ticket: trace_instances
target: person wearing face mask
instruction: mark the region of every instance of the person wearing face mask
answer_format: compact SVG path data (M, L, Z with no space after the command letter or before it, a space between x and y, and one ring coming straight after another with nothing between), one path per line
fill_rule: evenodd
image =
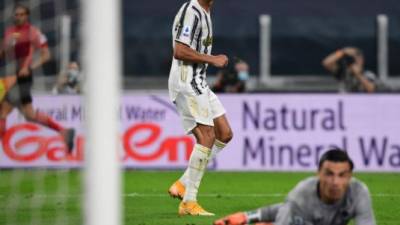
M247 224L266 225L346 225L353 219L356 225L376 225L369 191L366 185L359 180L353 177L353 163L346 152L340 149L331 149L322 155L318 168L317 175L303 180L292 189L288 195L285 202L267 206L253 211L241 212L236 213L215 221L213 225L243 225Z
M68 70L64 73L59 76L57 83L54 87L52 92L54 93L52 94L79 94L81 93L80 86L80 73L79 66L77 62L71 62L68 67Z
M221 93L242 93L246 91L246 82L249 78L249 67L246 62L238 58L234 60L233 65L221 71L217 74L217 78L215 82L213 87L213 91Z

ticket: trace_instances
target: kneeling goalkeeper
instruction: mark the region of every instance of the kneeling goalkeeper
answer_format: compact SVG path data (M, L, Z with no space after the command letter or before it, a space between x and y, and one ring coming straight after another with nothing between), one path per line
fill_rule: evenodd
M254 211L236 213L215 221L213 225L242 225L246 224L269 225L347 225L353 218L356 225L374 225L376 224L372 208L370 195L367 186L359 180L352 178L353 164L347 153L339 149L334 149L327 152L321 157L317 176L308 178L302 181L289 193L285 202L258 209Z

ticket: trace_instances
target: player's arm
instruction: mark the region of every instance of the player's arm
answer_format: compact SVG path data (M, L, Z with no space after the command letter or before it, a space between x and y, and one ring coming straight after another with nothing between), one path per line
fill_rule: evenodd
M361 65L357 63L354 63L350 68L350 69L352 72L352 73L365 89L368 93L372 93L375 92L376 88L376 87L375 83L364 76Z
M33 53L34 49L35 48L31 47L31 52L27 58L25 60L22 67L19 72L19 75L22 76L27 76L30 74L30 70L34 70L38 68L50 60L50 53L48 48L47 45L40 48L40 57L30 65L33 57Z
M176 59L188 62L197 63L203 63L210 64L216 67L220 68L225 67L228 63L228 57L225 55L215 55L217 56L204 54L199 53L188 46L178 41L175 41L174 56Z
M301 207L296 203L292 201L289 201L280 207L275 219L274 224L275 225L290 225L294 224L309 225L313 225L312 221L310 219L308 214L309 212L304 211L302 207Z
M358 225L376 225L375 217L374 216L371 201L370 194L367 187L365 186L360 186L356 200L355 208L356 206L355 215L355 224Z
M34 36L33 45L34 48L39 50L40 52L40 57L36 60L32 62L31 69L34 70L40 67L49 61L51 57L46 36L39 30L36 30L36 35Z
M353 56L355 55L357 50L355 48L351 47L345 47L347 48L340 49L330 54L326 57L323 59L322 64L325 69L333 73L335 73L338 69L337 61L340 59L345 55Z
M177 31L174 35L174 39L175 45L173 54L175 59L191 63L208 64L221 68L228 64L228 57L224 55L213 55L203 54L190 47L194 43L198 42L202 42L200 32L201 34L201 19L197 12L189 6L185 12L184 17L180 17L180 19L175 21L174 26Z
M244 212L240 212L233 214L229 215L214 222L214 225L237 225L252 224L256 224L260 222L264 222L261 224L268 224L274 222L278 213L279 209L284 205L281 203L277 204L276 204L269 206L268 206L251 211Z
M40 48L40 56L37 60L32 63L31 69L33 70L38 68L42 66L42 65L46 63L50 60L51 56L48 46L47 45Z
M32 44L30 48L30 51L27 57L26 57L18 74L20 76L27 76L30 74L30 70L34 70L41 66L50 60L50 54L47 43L47 39L39 30L35 29L30 32L32 32L32 36L31 38ZM33 63L33 56L34 52L39 48L40 54L39 58L34 61Z
M29 50L29 53L27 57L25 57L24 62L22 64L21 68L19 70L17 75L21 77L24 77L29 76L30 72L30 64L32 60L33 56L34 48L31 46Z
M322 64L325 69L332 73L336 72L338 70L337 61L344 56L344 51L341 49L338 50L330 54L326 57L323 59Z

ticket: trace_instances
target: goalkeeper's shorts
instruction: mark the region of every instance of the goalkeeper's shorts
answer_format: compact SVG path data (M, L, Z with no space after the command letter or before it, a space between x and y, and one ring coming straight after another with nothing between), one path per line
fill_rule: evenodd
M4 79L0 79L0 102L2 102L4 98L5 97L7 92L5 80Z

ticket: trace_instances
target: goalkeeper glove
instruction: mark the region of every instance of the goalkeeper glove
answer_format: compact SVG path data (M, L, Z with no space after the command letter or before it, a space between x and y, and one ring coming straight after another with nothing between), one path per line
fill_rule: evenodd
M247 224L247 218L246 214L242 212L240 212L230 215L227 216L221 219L215 221L214 224L215 225L243 225Z

